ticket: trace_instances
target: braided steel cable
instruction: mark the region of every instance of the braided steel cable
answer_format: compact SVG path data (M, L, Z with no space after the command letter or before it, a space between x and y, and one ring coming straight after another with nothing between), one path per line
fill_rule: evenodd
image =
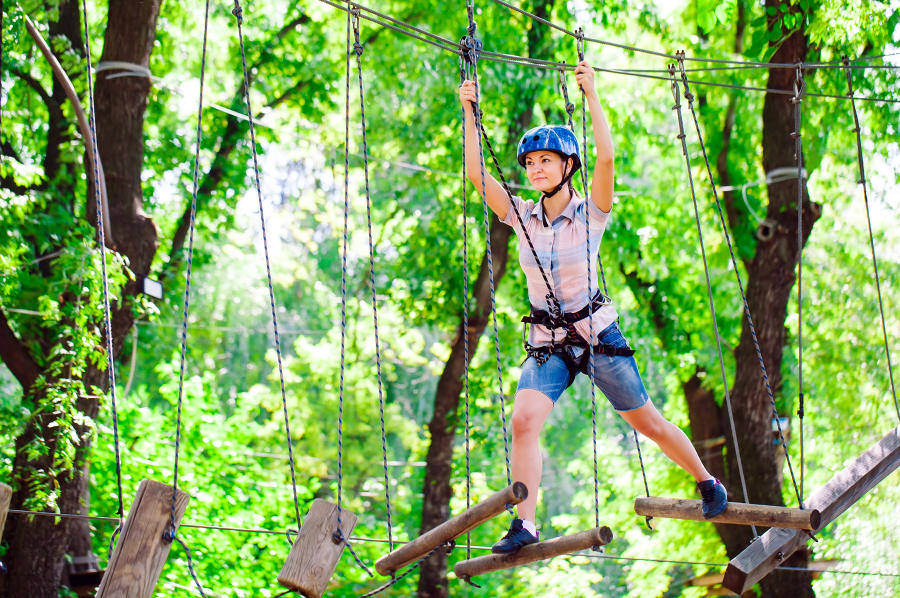
M360 110L366 196L366 206L370 271L370 280L372 288L372 298L378 391L384 476L389 548L393 552L392 519L389 473L388 469L386 433L384 408L385 404L383 386L377 305L374 247L372 224L367 142L361 58L364 50L359 38L359 23L357 19L353 26L355 42L353 46L356 56L360 98Z
M208 36L209 10L209 0L207 0L204 19L204 33L201 60L200 89L194 162L192 196L188 237L188 252L185 279L186 283L184 297L181 337L178 399L172 496L168 535L174 540L176 536L176 508L178 471L181 428L181 419L184 390L184 377L186 365L187 334L192 274L193 249L197 199L199 184L199 166L202 135L203 95L205 84L205 72Z
M483 153L484 149L481 135L479 135L479 161L481 172L481 188L488 268L492 319L494 332L495 348L498 375L501 422L503 433L506 474L508 485L512 484L511 475L509 444L505 408L505 394L503 389L502 372L499 332L497 320L495 289L491 243L490 219L486 197L486 184L485 163ZM473 106L473 112L476 127L483 132L481 112L476 102ZM478 87L477 54L472 57L471 65L473 80L476 86L476 94Z
M467 213L467 183L466 160L466 118L465 107L462 107L462 175L461 179L462 195L463 251L463 320L464 354L464 394L465 428L466 493L466 510L470 510L471 504L470 437L471 433L470 422L470 401L469 370L470 366L469 327L468 273L468 236ZM467 80L467 63L461 58L459 62L460 70L460 86ZM471 532L466 533L466 558L471 559Z
M587 146L585 99L585 93L583 87L579 85L581 92L582 106L582 153L583 157L580 176L584 200L584 208L587 268L587 292L589 331L587 354L591 399L593 477L595 527L600 528L599 513L599 482L598 469L596 388L594 375L595 365L593 360L595 340L593 323L594 315L592 308L593 297L592 280L592 265L593 257L591 252L589 203L592 199L589 192L586 169L586 165L588 153ZM572 116L574 110L568 99L568 93L564 74L561 70L562 86L570 128L575 134ZM579 62L583 61L583 49L581 39L577 39L577 47ZM604 294L606 294L606 286L604 277Z
M96 205L96 214L101 260L101 272L103 293L104 331L106 338L107 376L111 401L111 411L113 427L118 509L119 524L113 534L110 543L110 554L115 538L122 528L125 516L123 500L121 461L117 406L116 401L116 390L110 298L109 284L106 259L106 241L104 223L103 203L101 199L98 150L97 139L96 110L92 78L89 24L86 0L82 0L82 8L85 38L84 48L87 62L87 77L90 114L89 122L92 148L91 159L94 175L94 189ZM110 239L111 244L115 241Z
M859 170L860 176L858 183L862 185L872 259L881 321L891 390L898 418L900 418L900 406L898 402L893 373L890 349L887 333L877 260L876 255L872 228L864 166L863 150L861 142L861 129L858 114L853 97L853 92L851 71L847 69L846 74L848 86L848 96L851 101L852 112L854 120ZM846 56L843 61L848 62Z
M238 31L243 73L243 84L248 114L248 121L251 140L251 148L254 170L254 180L257 193L259 211L269 293L279 377L280 387L285 423L286 441L288 450L295 514L298 532L301 528L294 459L289 426L283 363L277 319L273 280L271 271L263 204L254 121L250 95L250 81L247 67L242 29L243 13L239 0L234 0L234 6L232 13L235 17Z
M801 122L801 107L805 86L801 68L798 64L796 71L796 78L794 84L794 96L790 99L794 107L795 129L790 136L795 139L795 158L797 162L797 181L798 185L797 212L797 234L798 272L797 276L798 300L798 414L800 426L800 477L798 501L802 509L804 492L805 468L804 439L804 418L805 414L803 384L803 327L802 308L803 224L803 164ZM783 451L787 454L788 447L782 443Z
M720 370L725 391L725 398L735 450L735 454L745 503L749 503L749 499L732 410L730 393L722 349L722 341L719 332L706 252L698 206L690 163L690 157L687 146L680 101L680 91L675 74L674 65L670 69L671 79L671 86L674 102L673 110L676 112L679 128L678 138L681 142L683 153L685 157L700 246L708 292L709 303L720 366ZM755 539L760 537L754 524L750 526ZM691 92L685 87L686 96Z
M697 115L693 105L693 95L689 89L683 61L679 61L682 81L697 133L708 176L710 180L720 222L729 251L733 269L738 283L749 327L764 381L784 451L800 509L802 507L799 491L782 430L773 394L753 322L736 258L719 197L712 173ZM729 416L732 421L732 433L735 434L731 409L729 400ZM737 439L735 435L735 445L737 448ZM674 78L674 66L671 74ZM679 106L679 121L681 113Z

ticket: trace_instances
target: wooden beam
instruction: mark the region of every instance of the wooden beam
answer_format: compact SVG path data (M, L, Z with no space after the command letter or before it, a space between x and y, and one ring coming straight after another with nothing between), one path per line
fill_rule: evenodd
M172 513L172 486L144 478L139 486L97 594L97 598L151 598L171 547L171 541L164 539L164 534L169 530ZM188 494L179 490L176 495L175 510L175 524L178 525L190 499Z
M560 537L526 546L517 552L510 554L494 554L458 562L453 569L459 579L468 579L474 576L535 562L550 559L554 557L574 553L597 546L607 545L612 539L613 535L609 527L603 526L574 534Z
M813 532L818 532L833 521L869 491L900 466L900 425L886 435L877 443L855 460L806 501L804 506L809 509L817 509L821 514L821 522ZM743 594L808 541L806 532L781 528L772 528L730 562L726 570L723 585L738 594Z
M698 500L641 496L636 498L634 506L636 514L642 516L670 518L697 521L706 521L729 524L752 525L809 530L817 529L821 519L819 511L793 508L730 502L723 513L711 519L704 518L702 511L702 501Z
M278 582L286 588L296 591L309 598L320 598L324 593L344 550L345 542L334 542L333 537L338 527L338 508L336 504L317 498L311 505L298 536L278 577ZM345 539L349 537L357 521L357 516L346 509L341 509L341 531Z
M514 483L463 512L381 558L377 561L375 566L378 573L387 576L427 554L436 547L455 539L501 513L509 506L518 504L528 497L527 487L521 482Z
M13 491L11 487L0 482L0 537L2 537Z

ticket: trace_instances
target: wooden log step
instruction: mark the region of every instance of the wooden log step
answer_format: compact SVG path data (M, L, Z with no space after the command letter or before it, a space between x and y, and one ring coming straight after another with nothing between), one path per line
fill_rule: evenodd
M338 508L336 504L320 499L315 499L306 516L299 534L277 579L280 584L287 588L298 592L308 598L320 598L324 593L344 550L345 542L334 542L333 536L337 529ZM357 520L357 516L346 509L341 509L341 531L345 539L349 538Z
M506 510L507 506L519 504L528 497L527 487L521 482L514 483L415 539L380 558L374 567L379 574L387 576L422 557L438 546L457 538Z
M461 579L468 579L474 576L548 559L581 551L597 546L604 546L611 542L613 535L609 527L603 526L567 536L563 536L534 544L526 546L514 554L493 554L459 562L454 567L455 574Z
M172 486L145 479L141 481L100 586L97 594L97 598L151 598L172 544L164 538L165 531L169 530L172 512ZM175 525L180 522L190 498L188 494L179 490L176 497L175 512Z
M730 502L723 513L712 519L705 519L702 513L702 500L640 496L635 499L634 507L637 515L643 516L669 518L697 521L709 521L717 523L748 525L806 530L818 529L821 519L820 511L814 509L804 510L793 508Z
M900 467L900 426L898 426L840 472L803 504L808 508L819 510L822 514L820 524L812 531L817 532L833 521L885 478ZM723 586L740 595L752 588L757 582L786 560L810 538L804 531L776 527L770 529L741 553L731 560L725 572Z

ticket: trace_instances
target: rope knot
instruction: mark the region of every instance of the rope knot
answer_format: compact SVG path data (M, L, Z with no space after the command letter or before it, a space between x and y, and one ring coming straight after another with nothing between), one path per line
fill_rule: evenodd
M354 43L353 48L355 52L358 57L361 57L364 51L364 48L358 41Z
M566 104L566 112L568 113L569 117L572 117L574 113L575 107L573 103L570 102Z
M230 12L237 18L238 24L242 24L243 16L243 11L241 6L238 0L234 0L234 9Z
M470 24L468 25L467 30L469 36L474 36L477 30L477 24L474 20L470 20Z
M689 89L685 89L684 93L684 97L690 102L694 101L694 96L690 90Z

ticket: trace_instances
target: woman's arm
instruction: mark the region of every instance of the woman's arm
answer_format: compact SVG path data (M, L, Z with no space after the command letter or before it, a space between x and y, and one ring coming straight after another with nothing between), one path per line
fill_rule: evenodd
M576 79L579 85L584 91L591 117L594 140L597 156L591 186L591 197L597 207L604 213L609 213L612 207L614 191L614 153L611 133L603 112L594 84L594 69L583 60L575 69ZM585 162L587 157L585 152Z
M459 88L459 96L465 112L466 126L466 154L465 158L468 178L476 187L480 195L482 191L482 181L481 177L482 169L481 163L483 156L479 151L479 142L480 132L476 125L473 109L473 102L477 102L477 91L475 83L467 80ZM502 220L506 218L509 208L510 200L506 192L499 182L487 173L485 165L485 196L487 204L496 215Z

